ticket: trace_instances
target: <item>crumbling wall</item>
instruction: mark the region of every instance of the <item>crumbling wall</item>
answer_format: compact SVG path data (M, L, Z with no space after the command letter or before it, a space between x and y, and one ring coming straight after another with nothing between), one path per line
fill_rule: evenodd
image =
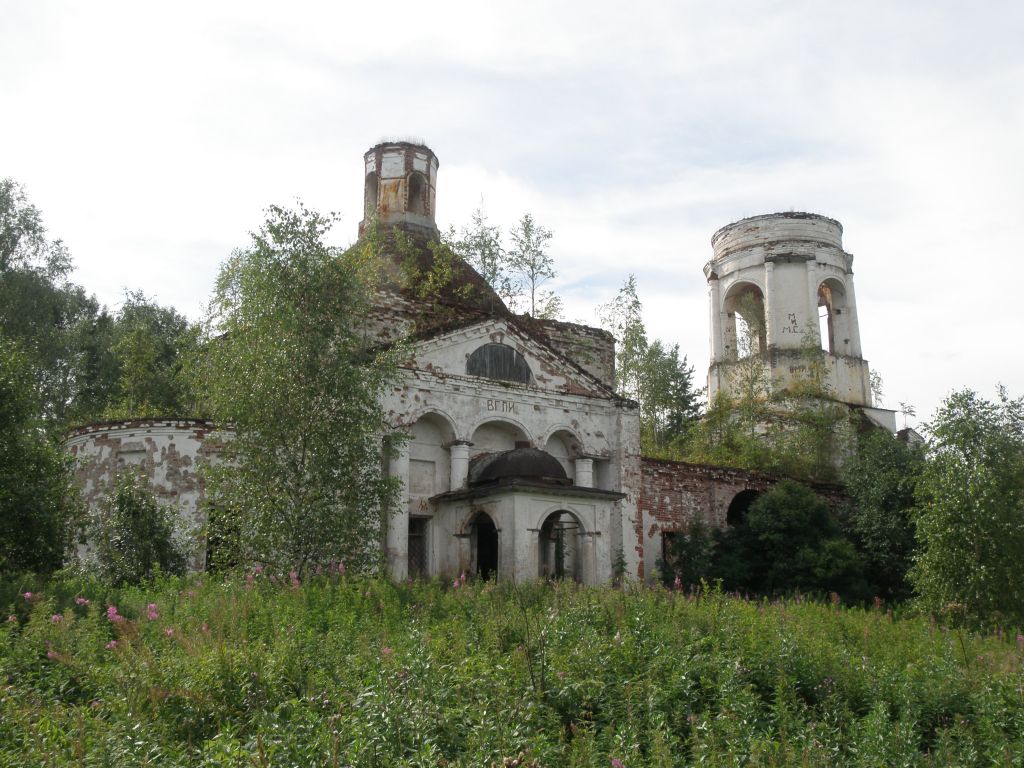
M118 472L128 467L137 467L149 480L150 487L159 501L175 510L185 530L199 531L206 522L200 508L204 490L198 467L200 462L215 455L220 440L210 438L215 432L213 422L193 419L146 419L91 424L72 430L65 438L65 449L75 461L74 474L80 485L82 497L91 513L98 511ZM190 560L190 568L201 571L205 565L205 544L197 539ZM88 544L81 541L79 555L88 550Z

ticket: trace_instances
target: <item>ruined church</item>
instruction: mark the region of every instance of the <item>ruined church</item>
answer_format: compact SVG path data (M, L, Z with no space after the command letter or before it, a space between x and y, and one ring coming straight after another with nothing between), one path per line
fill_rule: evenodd
M402 500L391 516L382 542L393 579L468 574L514 579L563 578L598 584L618 577L653 579L666 542L696 519L722 527L775 480L770 476L738 470L646 458L640 454L638 405L613 391L614 339L604 329L513 314L475 271L460 263L455 281L474 290L453 292L442 312L396 282L380 287L365 327L381 341L411 337L411 354L401 367L399 384L381 396L392 427L409 437L388 460L388 472L402 481ZM820 343L822 368L831 395L879 426L895 431L895 412L873 407L869 368L860 345L851 255L842 249L842 225L827 217L803 212L750 217L723 227L713 235L711 259L703 266L709 289L711 329L708 394L731 391L743 324L759 328L751 344L770 388L784 390L800 369L808 336ZM96 423L73 430L66 439L87 501L95 505L120 466L139 465L158 496L197 528L202 528L199 465L210 450L211 423L185 418ZM386 141L364 154L364 216L359 235L370 221L406 233L426 265L431 255L425 244L438 238L435 211L439 161L426 145ZM191 565L204 567L205 547L199 546Z

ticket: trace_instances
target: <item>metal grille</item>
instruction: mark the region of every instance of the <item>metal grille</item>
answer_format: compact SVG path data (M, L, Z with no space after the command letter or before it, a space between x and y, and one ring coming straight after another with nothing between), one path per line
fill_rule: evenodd
M427 577L427 528L428 520L424 518L410 518L408 534L408 571L410 577Z

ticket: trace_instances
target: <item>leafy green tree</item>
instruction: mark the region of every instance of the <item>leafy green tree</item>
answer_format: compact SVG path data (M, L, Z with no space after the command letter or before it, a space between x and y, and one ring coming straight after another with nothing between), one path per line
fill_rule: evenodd
M773 595L796 592L815 593L836 592L848 598L862 598L864 593L860 561L851 542L844 537L837 520L824 500L806 486L791 480L783 480L755 500L741 521L718 538L712 570L728 589L749 591L756 594Z
M70 254L59 240L49 241L40 211L29 202L23 188L11 179L2 179L0 183L0 325L7 337L18 341L31 366L46 422L51 432L58 433L65 427L83 386L81 350L87 346L100 311L96 300L68 279L72 268Z
M531 214L526 213L510 231L512 245L507 254L507 262L515 285L520 285L528 307L527 313L532 317L557 320L562 310L561 299L549 291L542 290L541 286L548 280L556 277L553 259L547 249L553 234L550 230L536 223ZM518 307L510 306L513 311Z
M111 380L108 384L108 401L102 415L107 418L132 418L156 416L198 416L189 363L198 352L199 328L172 308L159 306L139 291L128 292L110 330L109 352L112 362Z
M186 546L180 535L175 531L173 511L159 503L141 472L126 469L118 474L89 527L88 540L95 547L93 554L97 571L113 584L138 584L158 572L179 575L184 573L186 564Z
M935 613L961 613L971 624L1024 624L1024 409L1024 398L1011 399L1002 387L996 403L985 399L969 389L955 392L945 400L926 429L930 434L927 459L916 489L918 505L913 516L919 548L910 578L925 608Z
M520 295L522 288L521 282L512 271L507 252L502 242L500 227L489 225L485 211L480 207L473 212L470 224L462 229L457 237L452 230L447 237L453 251L481 275L507 306L512 308Z
M47 436L41 416L42 406L37 395L36 382L29 360L16 343L0 334L0 572L31 571L49 572L61 566L80 511L77 494L72 484L68 462L54 442Z
M601 322L616 338L615 384L617 393L638 401L640 408L641 450L646 456L676 455L700 415L700 391L693 388L693 370L685 356L680 360L678 344L667 348L661 341L649 342L642 318L642 304L638 296L635 276L631 274L614 299L599 310Z
M657 562L662 582L667 586L672 586L677 582L685 588L700 584L702 580L711 578L711 570L714 552L714 536L710 529L700 519L694 519L685 531L667 534L669 537L664 548L664 557Z
M378 398L395 376L400 347L378 348L360 331L377 268L373 253L358 244L342 254L324 242L335 220L300 206L293 210L272 206L248 249L236 252L222 267L211 304L209 330L213 338L201 368L213 416L234 432L220 466L209 468L208 498L224 528L222 541L237 541L237 551L223 553L222 558L242 563L257 561L295 569L342 558L352 567L373 568L379 566L385 513L393 505L397 487L382 471L381 445L388 426Z
M859 438L857 450L844 467L843 478L850 500L846 521L847 528L864 562L866 577L875 594L888 600L903 600L912 596L908 576L915 552L914 526L911 513L915 505L915 486L923 468L924 457L922 451L897 439L884 430L874 429Z

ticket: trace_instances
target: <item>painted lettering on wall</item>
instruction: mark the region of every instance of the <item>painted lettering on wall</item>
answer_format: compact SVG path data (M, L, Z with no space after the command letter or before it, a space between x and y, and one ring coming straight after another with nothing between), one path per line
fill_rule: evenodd
M516 413L515 405L516 405L514 401L507 400L487 399L487 407L488 411L494 411L504 413Z
M782 326L780 331L783 333L799 334L799 327L796 313L792 313L788 313L788 325Z

